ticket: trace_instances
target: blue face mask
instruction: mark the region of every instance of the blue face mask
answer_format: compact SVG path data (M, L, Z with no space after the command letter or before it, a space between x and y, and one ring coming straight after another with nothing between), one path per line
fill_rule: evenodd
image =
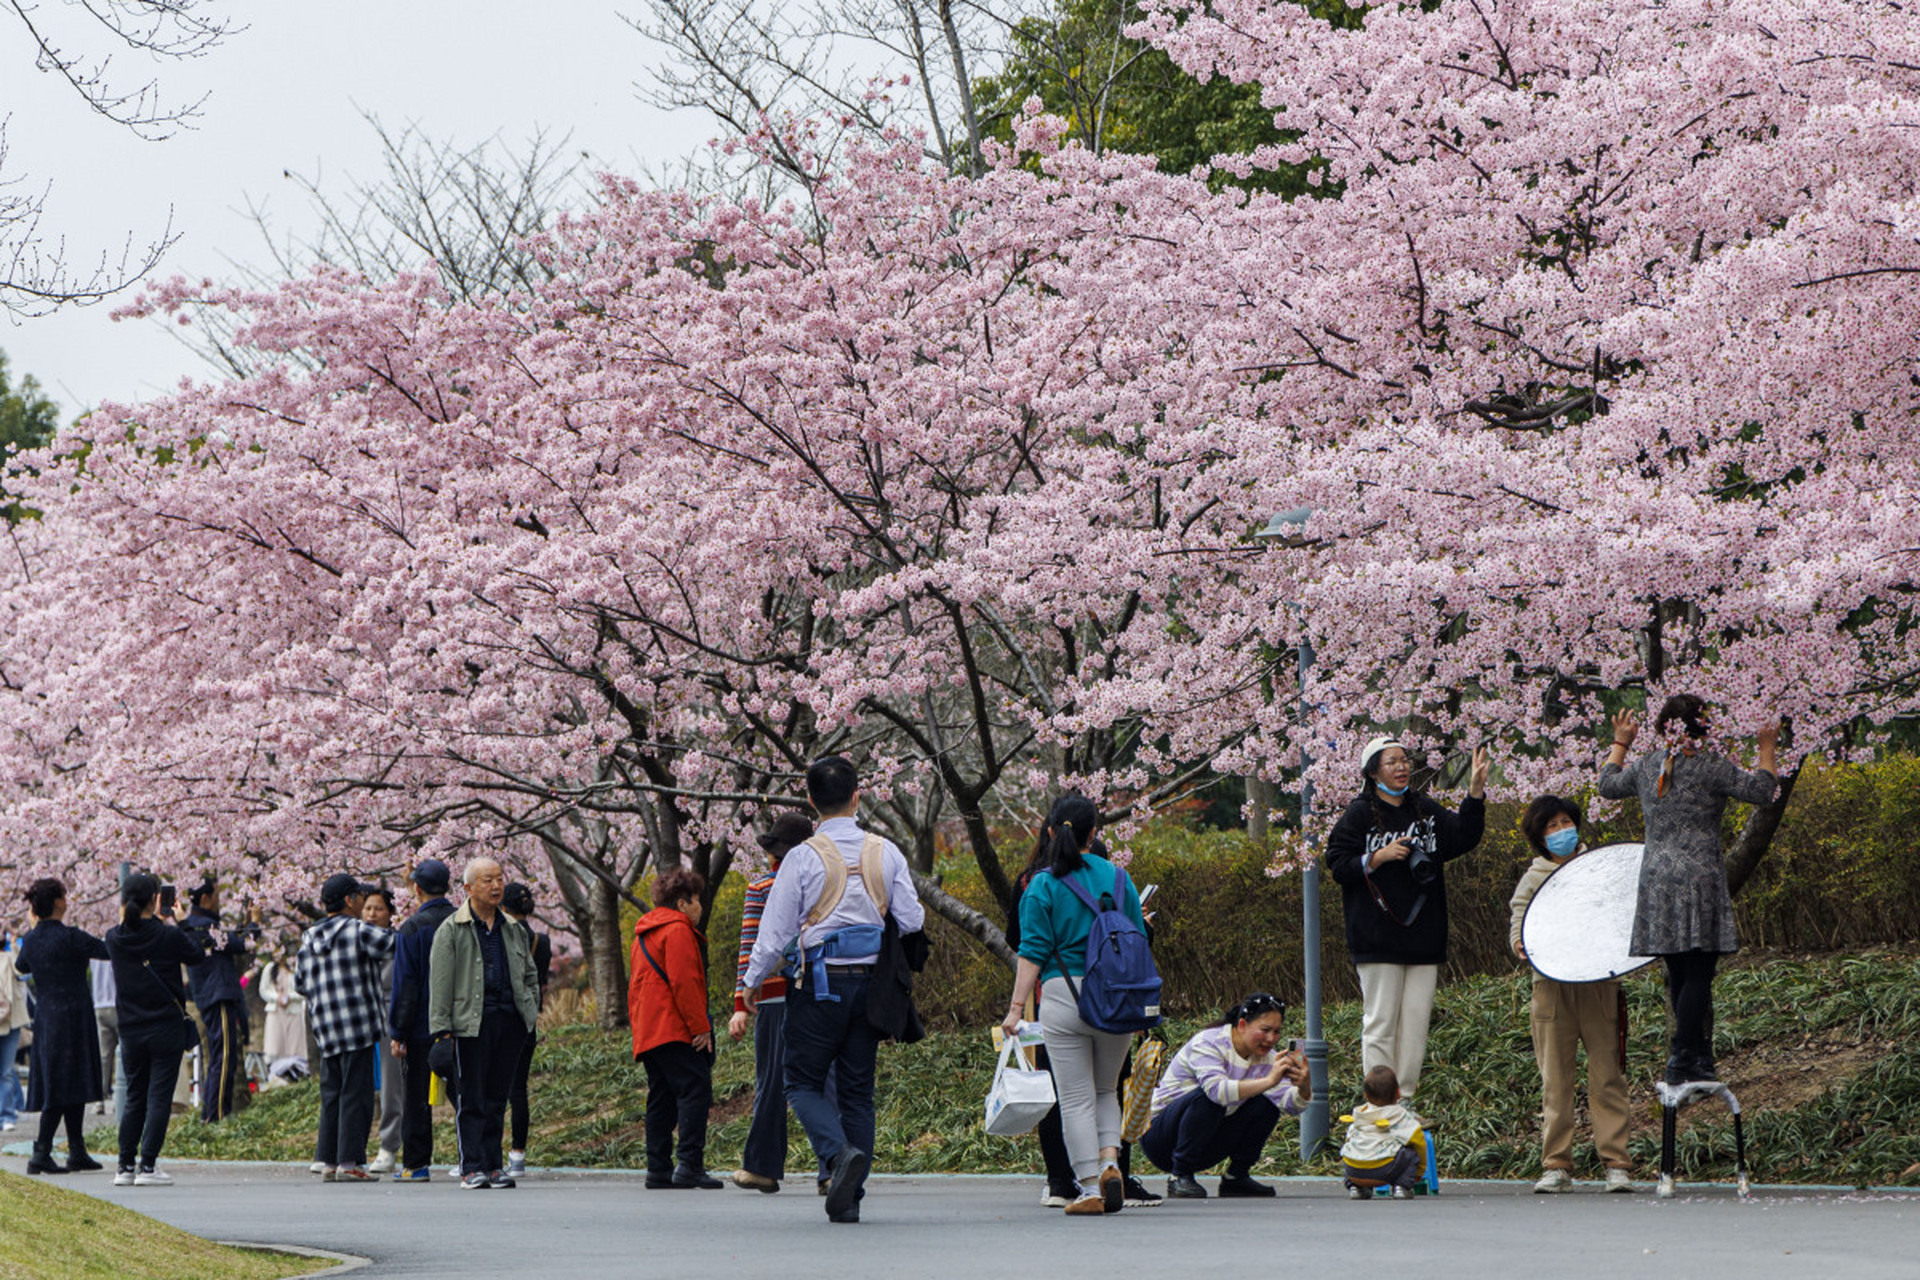
M1406 794L1408 787L1404 786L1396 788L1376 779L1375 786L1381 792L1387 795L1398 797Z
M1563 859L1572 855L1579 846L1580 836L1577 828L1567 827L1548 834L1545 838L1544 843L1548 854L1557 859Z

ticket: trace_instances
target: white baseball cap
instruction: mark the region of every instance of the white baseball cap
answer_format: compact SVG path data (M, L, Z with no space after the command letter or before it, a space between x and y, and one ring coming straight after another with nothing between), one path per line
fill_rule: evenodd
M1390 748L1398 747L1404 750L1404 745L1394 736L1378 736L1367 742L1360 755L1360 767L1363 775L1367 774L1368 768L1378 755Z

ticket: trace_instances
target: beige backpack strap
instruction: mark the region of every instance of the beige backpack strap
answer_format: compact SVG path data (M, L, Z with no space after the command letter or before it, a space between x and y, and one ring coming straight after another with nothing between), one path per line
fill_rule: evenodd
M884 922L889 906L887 881L884 865L884 842L876 835L869 833L865 838L860 857L860 874L867 894Z
M819 897L803 921L802 932L819 924L827 918L839 904L844 896L847 879L847 870L838 847L830 837L816 834L805 843L820 857L826 879Z

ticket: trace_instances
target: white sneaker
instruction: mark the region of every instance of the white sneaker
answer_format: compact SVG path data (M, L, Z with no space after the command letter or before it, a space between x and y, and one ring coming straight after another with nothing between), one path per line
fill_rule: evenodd
M136 1179L135 1169L122 1167L117 1170L112 1184L117 1187L129 1187L135 1185Z
M318 1161L314 1161L309 1168L311 1173L318 1175L326 1173L329 1167L324 1162Z
M1356 1201L1362 1201L1371 1198L1371 1191L1357 1186L1349 1186L1347 1189L1348 1199Z
M1410 1188L1399 1186L1394 1186L1392 1190L1392 1199L1397 1200L1408 1200L1412 1198L1412 1192Z
M372 1173L388 1173L394 1169L397 1157L395 1153L384 1148L379 1150L377 1156L367 1167L368 1171Z
M140 1187L171 1186L174 1181L168 1173L151 1168L142 1168L136 1174L133 1181L133 1186Z
M512 1151L508 1153L508 1160L504 1173L511 1178L518 1178L526 1175L525 1157L524 1152Z
M1535 1194L1554 1194L1570 1190L1572 1186L1572 1180L1569 1172L1563 1169L1547 1169L1534 1185L1533 1190Z
M1632 1193L1635 1189L1630 1171L1624 1169L1610 1168L1606 1172L1605 1190L1610 1193Z

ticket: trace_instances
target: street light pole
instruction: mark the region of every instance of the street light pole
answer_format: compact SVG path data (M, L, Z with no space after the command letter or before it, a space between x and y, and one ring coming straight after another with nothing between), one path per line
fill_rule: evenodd
M1313 791L1309 775L1312 758L1309 750L1307 680L1315 655L1306 634L1303 609L1296 602L1293 606L1300 623L1297 674L1301 763L1301 827L1309 856L1302 870L1302 933L1305 1034L1303 1045L1307 1061L1312 1096L1299 1121L1300 1147L1303 1160L1315 1158L1327 1145L1330 1129L1330 1116L1327 1050L1322 1017L1320 870L1317 854L1309 836ZM1269 539L1299 541L1314 510L1310 508L1299 508L1274 515L1256 536Z

